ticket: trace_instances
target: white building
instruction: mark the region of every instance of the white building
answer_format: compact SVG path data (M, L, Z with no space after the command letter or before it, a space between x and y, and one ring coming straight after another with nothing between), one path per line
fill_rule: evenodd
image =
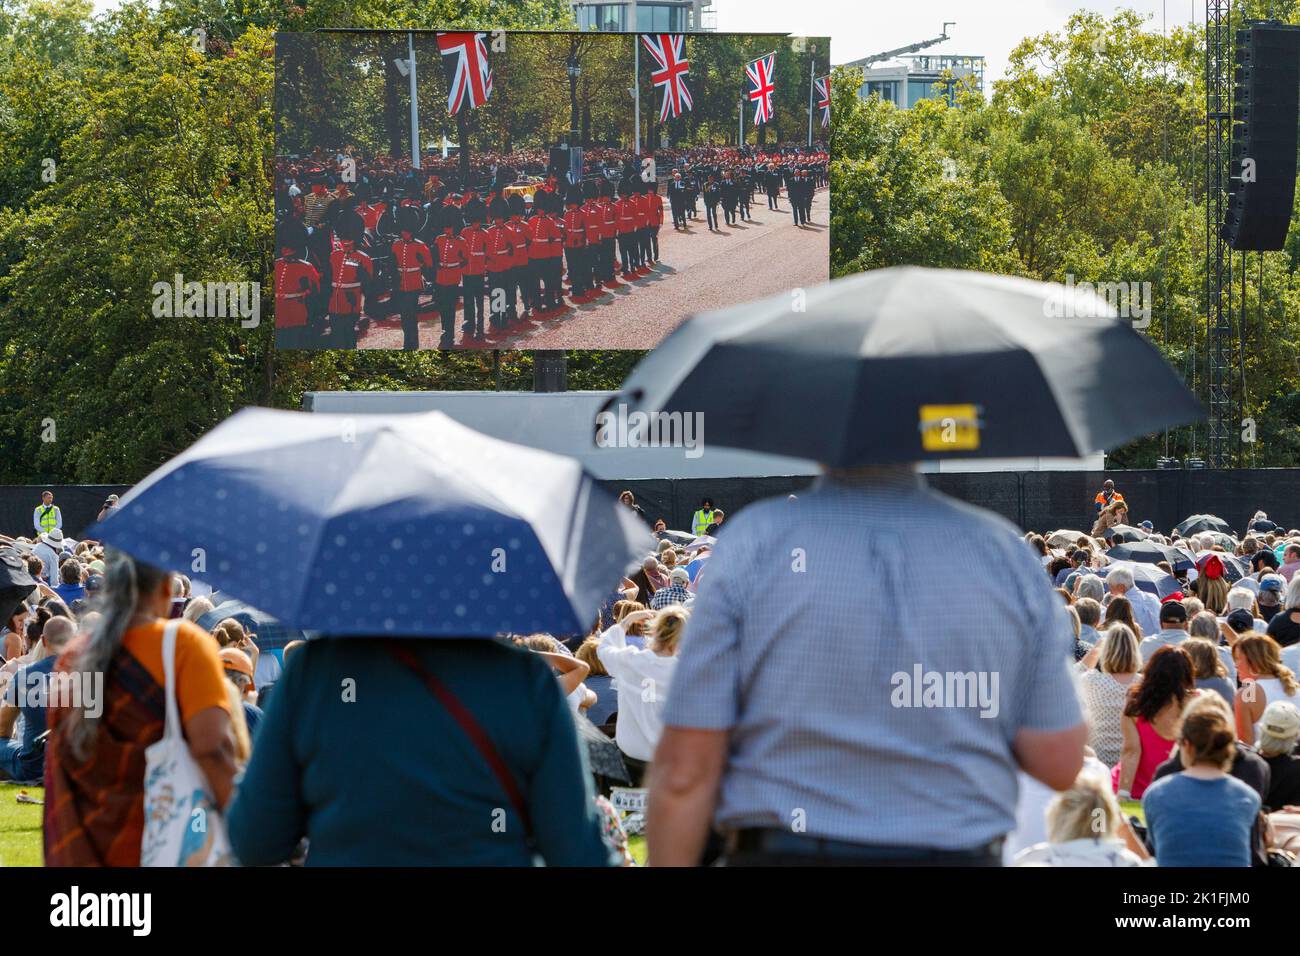
M570 0L580 29L610 32L661 32L678 33L712 31L716 29L716 13L712 8L712 0L622 0L618 2L602 2L598 0Z

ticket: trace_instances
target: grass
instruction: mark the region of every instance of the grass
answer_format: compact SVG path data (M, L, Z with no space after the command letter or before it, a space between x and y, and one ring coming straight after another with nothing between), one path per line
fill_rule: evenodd
M42 840L42 805L19 804L15 799L22 790L36 799L44 800L44 789L39 787L22 787L11 785L0 786L0 868L19 867L40 867L43 861Z

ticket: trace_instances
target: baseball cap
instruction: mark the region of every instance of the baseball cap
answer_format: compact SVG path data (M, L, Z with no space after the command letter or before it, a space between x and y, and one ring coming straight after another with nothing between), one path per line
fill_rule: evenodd
M1238 609L1233 611L1227 616L1226 620L1229 626L1235 631L1239 633L1254 630L1254 618L1250 610Z
M1275 574L1269 573L1260 578L1259 587L1261 591L1266 591L1281 592L1285 590L1286 584L1286 580L1279 574Z
M1141 521L1139 526L1144 529L1149 531L1153 529L1153 524L1149 519Z
M250 658L245 652L234 647L225 647L218 653L224 670L232 670L246 675L252 681L254 675L253 666Z
M1300 736L1300 711L1288 701L1275 701L1267 705L1260 719L1259 726L1262 735L1284 740L1293 740Z
M1185 606L1179 601L1175 600L1169 600L1162 604L1159 613L1159 621L1161 624L1172 623L1183 623L1187 621L1187 614Z
M671 581L675 584L684 584L689 583L691 577L685 568L678 567L673 570L671 574Z
M103 585L103 577L98 574L91 574L87 579L85 586L86 593L93 593L99 591Z

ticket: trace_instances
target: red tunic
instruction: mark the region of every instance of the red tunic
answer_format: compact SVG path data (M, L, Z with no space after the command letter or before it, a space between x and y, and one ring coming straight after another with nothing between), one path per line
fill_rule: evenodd
M528 245L531 231L528 223L520 218L513 217L505 225L511 229L514 237L515 249L511 264L514 267L527 265L529 261L529 254Z
M398 239L392 245L395 264L399 277L399 290L405 292L423 290L423 284L421 273L422 268L432 267L434 263L431 251L423 241L416 239L408 240Z
M486 262L488 271L495 273L503 272L510 268L513 262L514 248L516 240L514 230L508 225L504 223L500 225L493 225L486 232L487 251Z
M435 278L436 285L451 286L459 285L467 257L465 243L460 237L445 232L435 238L434 243L438 253L438 267Z
M344 247L334 251L330 256L331 294L328 308L330 313L344 315L359 315L361 311L361 275L363 271L368 275L373 277L374 271L373 262L367 254L351 247L352 243L344 243Z
M569 249L584 249L587 243L585 217L581 209L575 206L571 206L566 209L563 221L564 229L564 248Z
M465 276L482 276L486 273L487 233L476 224L463 229L460 235L465 245L466 265L463 271Z
M529 253L531 259L551 259L561 254L562 233L556 220L548 213L543 213L533 218L530 222L531 231Z
M616 204L618 219L618 233L621 235L629 233L636 229L636 209L630 196L619 200Z
M306 301L309 296L319 292L320 284L319 275L315 267L304 259L279 258L275 264L275 292L276 300L275 323L278 328L300 327L307 324L307 310Z
M587 240L589 244L595 244L600 242L605 238L604 231L604 213L595 199L589 199L582 207L586 231Z

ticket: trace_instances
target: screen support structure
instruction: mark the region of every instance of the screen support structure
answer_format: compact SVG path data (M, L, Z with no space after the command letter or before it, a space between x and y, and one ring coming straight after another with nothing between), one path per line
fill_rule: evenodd
M1236 425L1235 378L1238 355L1233 322L1233 258L1220 229L1225 217L1228 200L1232 127L1232 0L1206 0L1206 148L1204 169L1206 196L1206 363L1207 405L1209 413L1206 452L1207 464L1213 469L1232 465L1240 432Z

